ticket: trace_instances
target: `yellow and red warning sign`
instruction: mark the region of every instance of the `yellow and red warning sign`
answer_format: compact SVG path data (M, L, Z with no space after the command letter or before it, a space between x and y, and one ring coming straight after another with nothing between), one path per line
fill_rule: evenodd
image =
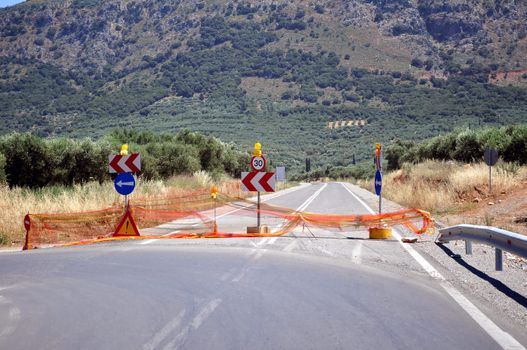
M139 231L134 220L129 208L128 207L125 213L125 214L117 226L114 232L113 237L126 236L140 236Z

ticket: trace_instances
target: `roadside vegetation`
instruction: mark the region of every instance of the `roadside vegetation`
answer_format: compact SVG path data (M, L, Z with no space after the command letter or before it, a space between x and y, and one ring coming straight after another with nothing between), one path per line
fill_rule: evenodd
M383 195L387 198L407 207L415 207L427 210L437 214L455 214L478 207L478 203L494 205L500 200L500 196L508 194L514 189L522 189L527 179L527 125L513 125L499 128L461 129L420 142L410 141L397 141L386 148L384 165L386 170L383 175ZM497 150L501 161L492 170L492 193L489 192L489 168L483 161L485 148L493 148ZM366 179L359 179L359 185L373 191L373 170Z
M521 186L527 179L527 166L520 166L515 164L500 162L493 168L492 183L492 193L489 193L488 180L488 166L483 163L473 163L469 164L450 161L428 161L417 164L404 164L401 169L390 172L383 176L383 196L406 207L418 208L426 210L436 214L449 214L472 209L480 203L496 203L499 195L508 193L512 190ZM373 180L360 180L358 184L374 193Z
M451 160L468 163L478 162L482 160L486 148L493 148L497 150L500 158L509 163L527 164L527 125L513 125L496 128L486 128L477 130L471 129L461 129L420 142L408 141L397 141L388 147L385 152L385 156L388 171L401 168L404 163L418 163L427 160Z
M20 245L24 238L23 218L28 213L66 213L99 210L116 205L122 205L124 198L116 193L112 182L106 181L102 183L92 181L82 184L76 184L72 186L59 185L40 188L15 187L11 188L5 184L0 186L0 245ZM139 178L136 189L130 196L130 201L139 200L145 200L167 196L204 189L209 189L213 183L217 185L220 192L235 195L239 194L239 181L226 176L213 180L209 173L202 171L189 175L180 175L161 180L155 180Z
M108 171L108 156L119 152L122 143L129 143L129 151L141 153L143 170L138 174L138 186L132 197L146 199L186 191L206 188L215 182L227 194L237 189L240 172L247 169L249 164L249 154L238 151L232 144L226 144L215 138L184 130L174 135L122 130L116 130L97 140L85 139L79 140L64 138L45 139L29 134L11 134L0 138L0 245L19 244L24 234L22 220L26 213L61 213L97 210L121 203L122 199L113 188L112 176Z
M101 184L111 178L108 169L108 156L119 152L121 144L128 143L130 151L141 154L142 169L138 176L142 179L155 180L168 179L176 175L190 175L199 171L207 171L215 180L226 174L236 178L249 162L249 155L236 150L234 145L224 143L215 138L184 130L174 134L156 134L144 131L115 130L98 140L84 139L79 140L64 138L45 139L29 134L13 134L0 138L0 182L5 181L11 187L21 187L40 188L46 186L71 186L96 181Z

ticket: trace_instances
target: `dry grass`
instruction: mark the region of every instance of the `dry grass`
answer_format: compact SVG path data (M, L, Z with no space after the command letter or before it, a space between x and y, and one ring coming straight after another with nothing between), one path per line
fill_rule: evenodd
M436 213L443 213L465 208L473 201L486 197L490 198L503 192L508 192L516 186L520 186L522 181L527 180L527 168L501 164L493 168L492 179L492 194L489 194L488 181L489 172L486 164L461 164L449 162L428 161L417 165L406 165L401 169L385 175L383 179L383 196L404 206L424 209ZM360 181L358 185L373 191L373 182L369 181Z
M114 205L122 203L123 199L114 189L113 183L109 182L104 184L90 183L83 185L76 185L72 187L51 187L35 190L16 188L11 189L4 185L0 186L0 244L20 244L24 238L23 219L27 213L55 213L78 212L102 209ZM130 197L131 202L136 198L143 198L156 197L203 188L209 188L213 181L207 172L198 172L191 176L177 176L165 181L146 181L138 180L136 189ZM231 193L237 189L239 181L225 178L219 181L219 190L224 193Z

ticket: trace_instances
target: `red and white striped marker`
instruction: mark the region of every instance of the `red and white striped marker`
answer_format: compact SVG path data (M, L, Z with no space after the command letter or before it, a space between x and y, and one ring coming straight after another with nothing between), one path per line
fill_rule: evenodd
M125 156L119 155L109 155L109 172L112 173L126 173L124 172L133 173L138 173L141 169L141 159L139 153L133 153L130 155Z
M242 179L242 190L248 192L275 192L275 174L271 172L261 172L256 171L252 172L242 172L241 181Z

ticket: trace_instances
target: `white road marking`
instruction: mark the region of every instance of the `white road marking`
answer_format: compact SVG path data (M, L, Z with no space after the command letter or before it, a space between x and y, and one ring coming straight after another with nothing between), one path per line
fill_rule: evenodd
M328 184L326 183L320 188L312 195L297 208L296 207L295 211L302 211L306 209L318 196L325 188ZM295 239L284 248L282 250L286 252L291 252L295 247L297 243ZM326 250L324 252L329 255L334 256L333 253L330 252ZM282 227L285 224L281 224L278 228Z
M320 193L327 185L327 183L326 183L312 195L298 207L295 211L301 211L305 209ZM263 239L258 243L256 244L259 246L263 244L274 244L278 238L278 236L274 236L276 237L268 237ZM278 231L288 222L285 222L280 225L279 225L272 230L273 233Z
M0 288L0 292L4 290L13 288L18 285L16 284L10 284L12 285L1 287ZM2 298L1 294L0 296L0 300Z
M7 249L0 249L0 253L9 253L20 252L21 250L21 248L15 248L17 249L9 248Z
M273 195L270 195L261 200L261 202L265 202L272 199L280 197L289 193L297 191L306 187L311 184L303 184L298 186L278 192ZM238 211L243 210L248 208L238 208L226 213L216 216L216 220L223 217L231 214ZM155 242L159 239L150 239L141 242L138 244L145 245ZM158 226L158 227L162 228L164 227L169 228L176 223L172 222L168 223ZM167 236L179 232L179 230L177 230L164 235L162 236ZM196 223L191 226L196 226L201 223ZM182 224L178 220L177 225ZM187 220L188 224L190 222Z
M18 325L18 321L20 320L20 310L16 307L11 307L8 312L9 316L9 320L11 324L3 329L0 333L0 338L2 338L11 334L15 331Z
M362 250L362 243L359 241L357 241L355 246L352 250L352 261L357 264L361 264L362 262L361 254Z
M440 283L443 288L466 312L504 349L511 350L525 350L525 348L513 337L508 333L504 331L491 320L471 302L455 288L452 284L446 281Z
M275 237L271 237L268 242L267 244L270 245L274 244L278 239L278 238L276 235Z
M8 316L8 320L9 324L2 329L0 333L0 339L11 334L15 331L17 327L21 317L21 313L20 309L15 306L9 306ZM0 295L0 305L7 305L12 304L10 300L5 297ZM3 288L6 289L8 288Z
M276 194L267 196L266 197L261 199L261 202L265 202L275 198L277 198L290 193L297 191L306 187L310 185L308 184L302 184L302 185L278 192ZM243 210L245 210L249 207L241 207L243 208L238 208L226 213L217 216L216 219L226 216L238 211Z
M208 303L192 321L191 324L192 328L197 329L198 329L205 320L214 312L217 307L221 304L222 300L218 298L213 300Z
M371 209L366 203L353 192L351 190L345 183L341 183L341 184L355 199L365 207L368 212L372 214L376 214L376 212Z
M262 238L259 242L258 240L258 243L255 244L259 247L268 243L266 242L269 241L270 237L264 237L266 238Z
M12 320L18 320L20 317L20 310L16 307L11 307L9 311L9 318Z
M259 250L253 250L253 254L254 254L250 260L235 277L233 277L231 281L234 282L238 282L242 280L250 269L251 268L251 264L255 262L261 258L264 254L265 251Z
M297 211L304 211L328 185L326 182L320 189L319 189L303 203L295 210Z
M283 250L283 251L288 252L290 252L296 247L297 243L296 239L293 240L293 241L286 246Z
M220 280L224 282L228 280L232 273L233 272L229 271L221 275Z
M329 256L333 257L337 256L335 254L328 250L317 246L315 246L315 248Z
M217 298L212 300L202 308L193 320L176 335L176 337L163 348L164 350L177 349L183 346L190 332L199 328L204 321L210 316L221 303L222 299ZM179 315L162 328L154 337L151 341L143 346L143 350L148 350L156 348L162 343L173 330L179 327L183 319L185 313L183 310ZM231 279L232 282L240 282L250 269L252 264L263 256L266 250L252 249L250 253L250 260L241 270L238 274ZM265 237L256 243L251 242L257 249L264 245L269 245L273 244L277 241L278 237ZM328 184L325 184L303 203L297 210L301 210L309 205ZM220 279L225 281L232 275L231 271L222 275ZM142 242L142 244L147 244L154 240ZM296 244L296 241L291 242ZM287 247L292 246L291 244Z
M158 239L150 239L140 242L138 244L145 245L152 243L156 241L158 241ZM178 233L179 231L180 230L176 230L168 233L162 236L167 236Z
M490 336L504 349L511 350L516 350L525 349L517 340L508 333L504 331L500 328L463 295L449 282L424 258L410 245L402 242L400 234L394 229L392 234L402 246L421 266L432 278L439 280L442 288L477 322L484 330ZM355 199L361 203L370 213L375 214L375 212L354 193L348 187L345 183L341 183Z
M190 324L183 328L180 333L177 334L175 338L164 347L163 350L179 349L183 346L190 332L199 328L203 323L216 309L221 303L222 299L218 298L212 300L204 306L196 316L191 320Z
M185 314L185 310L182 310L176 317L169 322L158 332L157 332L149 343L143 345L142 350L152 350L156 349L159 344L174 330L180 327L183 320Z

